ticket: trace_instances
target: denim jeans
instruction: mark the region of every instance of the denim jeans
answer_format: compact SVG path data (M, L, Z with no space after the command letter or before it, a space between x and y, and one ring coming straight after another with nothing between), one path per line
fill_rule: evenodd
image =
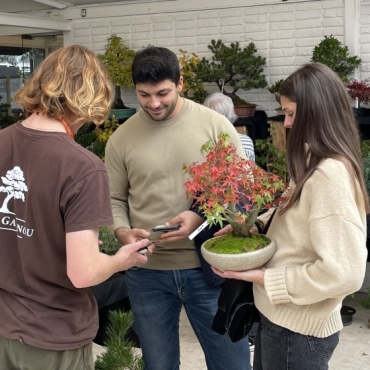
M250 352L247 338L233 344L227 335L219 335L211 329L212 322L217 309L218 298L221 290L221 286L211 289L207 284L200 268L181 270L168 270L164 271L139 268L134 268L126 271L127 284L131 305L134 315L136 328L139 336L146 370L178 370L180 365L179 328L180 311L183 304L190 322L204 352L208 370L250 370Z
M339 341L339 332L325 338L319 338L311 336L299 334L282 327L274 324L261 314L261 319L255 339L255 346L253 370L327 370L329 361Z

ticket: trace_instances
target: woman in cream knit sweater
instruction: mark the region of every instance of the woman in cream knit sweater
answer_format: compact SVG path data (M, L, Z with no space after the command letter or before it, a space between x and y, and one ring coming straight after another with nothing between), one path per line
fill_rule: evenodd
M369 204L363 177L359 135L355 119L350 106L350 100L343 83L331 69L319 63L312 63L304 66L287 78L281 89L281 104L285 114L284 126L291 129L287 146L288 170L291 180L291 189L286 202L277 210L267 235L276 240L277 250L274 256L262 269L239 272L227 271L223 273L215 270L222 277L240 279L253 282L255 303L261 314L261 321L255 341L254 370L320 370L328 369L328 363L339 341L339 332L342 328L340 310L343 298L361 288L364 277L367 253L366 244L366 215L369 211Z

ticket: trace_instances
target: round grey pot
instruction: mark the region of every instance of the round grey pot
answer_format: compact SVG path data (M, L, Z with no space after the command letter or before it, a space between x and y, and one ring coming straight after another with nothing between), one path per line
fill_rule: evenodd
M202 255L207 262L212 266L216 268L221 271L242 271L249 270L262 267L266 263L269 261L274 254L276 250L276 245L273 239L271 239L271 243L267 246L261 249L255 251L235 254L221 254L208 251L205 247L206 242L202 244L201 249Z

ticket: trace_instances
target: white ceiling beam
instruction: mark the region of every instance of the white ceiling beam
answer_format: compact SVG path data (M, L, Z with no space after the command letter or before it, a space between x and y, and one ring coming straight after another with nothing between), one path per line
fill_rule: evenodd
M71 22L67 20L53 19L55 18L38 17L25 15L9 13L0 13L0 25L21 27L39 29L46 30L71 31Z
M36 34L48 32L54 32L55 34L55 30L40 29L30 28L19 27L7 26L0 26L0 36L11 36L25 34Z
M198 10L210 10L257 6L281 4L288 4L300 2L324 1L322 0L290 0L286 2L283 0L199 0L155 0L131 1L127 1L116 3L82 5L78 5L64 9L61 11L65 19L86 19L141 15L158 14L193 11ZM81 10L83 7L87 12L86 17L81 17ZM51 14L57 14L55 10L51 10Z
M71 4L63 2L63 1L45 0L32 0L36 2L45 4L59 9L63 9L71 5Z

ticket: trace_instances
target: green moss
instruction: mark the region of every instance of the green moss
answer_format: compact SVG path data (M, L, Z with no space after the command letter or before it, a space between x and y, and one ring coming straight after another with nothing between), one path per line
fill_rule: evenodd
M263 235L259 234L253 234L249 237L236 237L231 233L220 237L211 239L206 243L205 248L209 251L214 253L225 254L233 254L244 253L254 251L262 248L270 244L270 239Z

